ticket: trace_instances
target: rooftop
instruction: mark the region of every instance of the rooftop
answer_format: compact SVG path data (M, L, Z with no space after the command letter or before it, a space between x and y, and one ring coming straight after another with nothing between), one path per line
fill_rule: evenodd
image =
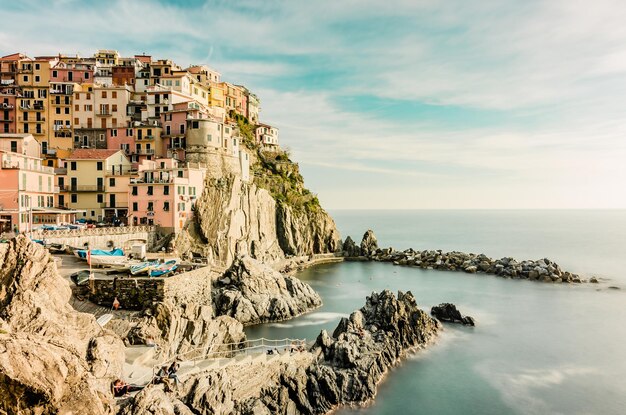
M104 160L117 153L122 150L110 149L75 149L69 156L67 159L70 160L83 159Z

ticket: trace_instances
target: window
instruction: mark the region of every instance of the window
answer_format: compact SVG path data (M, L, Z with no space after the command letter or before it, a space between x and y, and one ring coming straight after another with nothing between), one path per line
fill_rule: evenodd
M107 98L107 91L102 91L102 95L101 93L102 98Z
M35 82L40 82L40 76L36 75L38 76L35 76Z
M23 80L24 82L28 82L29 78L28 76L23 76Z
M111 187L115 187L116 183L115 185L116 181L115 183L115 178L110 178L109 181L109 186Z
M183 176L183 170L178 170L177 172L177 176L180 178L184 177ZM183 193L184 195L184 192Z
M71 194L71 203L77 203L77 194Z
M100 161L98 161L97 164L97 169L98 171L102 171L103 169L103 163Z
M117 137L117 129L112 129L111 132L111 136L113 137Z
M40 65L39 63L35 63L35 68L36 70L40 70Z
M126 132L126 134L128 137L132 137L133 135L133 130L132 128L128 128Z
M97 203L103 203L104 197L103 199L103 194L97 194Z
M113 99L117 99L117 91L112 91L112 97Z
M132 207L133 211L138 211L138 204L137 202L133 202Z
M163 210L165 211L169 211L170 208L169 203L168 201L165 201L163 206Z
M89 72L85 72L84 74L84 78L87 79L91 78L90 77L90 76Z
M75 161L71 161L70 164L70 168L72 171L76 171L77 169L77 163Z
M105 139L105 134L100 134L99 137L100 141L104 141Z
M169 186L164 186L163 189L163 195L169 195Z
M10 145L11 147L11 152L17 152L17 143L18 145L17 141L11 141Z
M52 77L56 78L57 76L58 78L58 72L55 70L53 70L52 73Z
M56 107L55 109L55 113L60 115L61 113L61 109L60 107Z
M149 211L153 211L154 209L154 205L153 207L154 203L152 202L148 202L147 206L147 210Z
M207 134L207 140L208 142L212 142L212 136L211 134Z
M91 97L90 93L86 93L86 99L89 100L91 99Z
M193 121L192 124L192 128L194 129L198 129L199 127L199 122L197 121Z
M76 112L80 111L79 108L80 108L79 104L75 104L74 108Z
M79 124L79 118L74 118L74 124L77 125Z
M64 109L64 113L67 115L71 114L70 113L70 107L65 107Z
M153 186L148 186L147 191L147 195L153 195Z
M185 203L179 203L178 206L178 210L181 211L185 211Z
M182 124L180 126L180 134L184 134L185 132L185 126L186 125Z
M117 112L117 104L112 104L112 112Z

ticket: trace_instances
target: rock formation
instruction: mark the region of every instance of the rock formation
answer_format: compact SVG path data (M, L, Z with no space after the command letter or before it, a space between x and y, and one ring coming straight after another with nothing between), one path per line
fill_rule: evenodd
M342 248L342 249L344 256L351 257L357 257L361 255L361 250L359 246L357 246L353 239L349 236L348 236L344 242Z
M105 414L112 410L113 402L110 387L111 381L120 375L124 359L123 344L114 334L100 327L92 315L76 312L68 303L71 293L69 283L60 276L51 257L45 249L23 235L0 245L0 412L27 414L76 413Z
M492 259L483 254L477 254L458 252L444 252L440 250L426 250L422 251L411 249L396 251L391 248L385 249L378 249L374 233L370 230L365 233L361 246L361 254L371 261L391 262L395 265L421 267L419 268L452 271L463 271L467 273L479 273L494 274L498 276L519 279L526 279L545 282L568 283L579 283L587 282L575 273L562 270L558 264L546 258L534 261L530 260L518 261L510 257L506 257L499 259Z
M213 283L213 300L215 315L226 315L234 318L245 325L288 319L320 306L322 302L318 294L307 284L294 277L284 275L248 256L239 256L223 276Z
M239 343L245 340L242 323L228 316L216 317L213 312L211 292L212 281L218 276L207 267L169 278L166 287L163 301L154 304L143 312L143 316L134 325L127 337L130 344L145 344L147 339L151 338L158 344L162 359L168 359L174 356L186 353L186 358L204 354L216 345L227 343Z
M473 317L467 316L463 316L454 304L448 303L443 303L436 306L431 307L431 315L443 322L460 323L464 325L475 326L475 321Z
M377 240L372 230L367 230L363 236L360 247L361 247L361 255L365 256L369 256L378 250L378 245Z
M159 386L152 386L139 393L136 400L122 414L127 415L134 413L160 414L272 414L277 413L300 414L324 414L343 404L363 404L375 396L378 384L388 369L411 350L423 347L436 336L441 325L418 308L413 294L399 292L397 299L389 290L379 294L375 293L368 297L365 306L341 321L331 337L326 331L322 331L310 352L296 352L265 363L247 363L239 366L233 365L196 374L184 380L177 393L165 394Z

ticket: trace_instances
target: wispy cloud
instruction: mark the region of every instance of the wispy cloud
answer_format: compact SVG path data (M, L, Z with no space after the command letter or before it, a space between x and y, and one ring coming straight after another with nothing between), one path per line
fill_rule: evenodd
M89 54L99 48L116 48L125 54L146 52L161 57L169 57L182 64L207 63L221 71L225 79L246 85L260 95L264 120L280 126L282 142L291 147L311 186L329 207L597 207L626 207L626 195L616 191L626 179L623 104L626 87L626 10L618 0L596 0L591 7L567 0L480 2L423 0L419 1L292 1L132 1L91 2L66 0L50 2L30 0L3 5L3 26L0 30L0 54L21 50L32 55L61 52ZM428 105L428 115L418 114L417 104ZM71 25L60 16L71 16ZM385 197L371 198L372 192Z

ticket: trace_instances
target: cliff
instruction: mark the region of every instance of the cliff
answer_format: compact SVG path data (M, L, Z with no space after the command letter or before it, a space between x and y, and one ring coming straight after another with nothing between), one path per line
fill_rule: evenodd
M71 293L69 283L60 276L51 257L43 247L32 242L23 235L0 245L0 412L28 414L75 413L106 414L114 407L110 386L112 380L120 376L124 359L124 348L120 339L112 333L102 329L92 315L76 312L68 303Z
M309 256L315 254L334 252L340 249L339 233L332 218L322 209L317 198L306 189L297 165L289 160L283 152L262 153L249 150L250 154L252 182L243 181L241 175L224 171L219 177L212 176L207 178L204 189L196 203L194 217L176 239L175 246L179 253L188 255L192 253L207 257L211 263L228 268L238 255L248 255L265 263L275 263L289 256Z

